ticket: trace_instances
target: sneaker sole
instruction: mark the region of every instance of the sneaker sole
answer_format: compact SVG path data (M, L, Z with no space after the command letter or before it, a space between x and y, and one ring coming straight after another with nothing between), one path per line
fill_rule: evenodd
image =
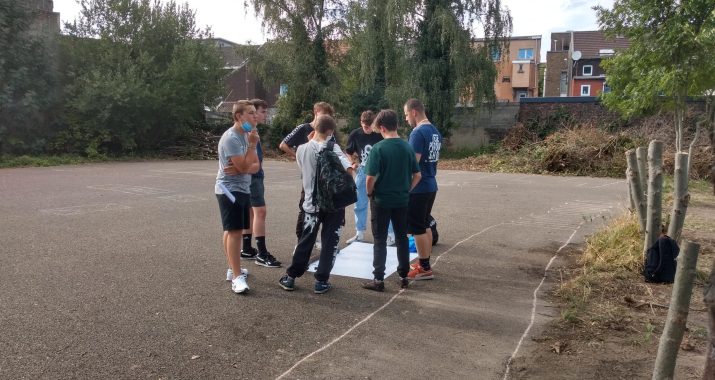
M413 278L409 278L409 280L419 281L422 280L432 280L434 277L434 275L428 275L424 276L420 276Z
M265 263L259 262L261 261L256 261L255 264L261 266L263 266L269 268L280 268L281 266L281 264L276 264L278 265L273 264L273 265Z
M288 291L292 291L296 289L293 287L288 287L284 285L279 283L279 285L282 289Z
M249 257L245 256L241 256L241 259L246 260L256 260L256 256L251 256Z
M327 292L333 288L328 288L326 289L321 291L315 290L314 291L315 294L323 294Z
M240 291L235 291L234 289L234 293L237 294L243 294L247 293L250 289L251 288L247 288L245 289L244 289Z

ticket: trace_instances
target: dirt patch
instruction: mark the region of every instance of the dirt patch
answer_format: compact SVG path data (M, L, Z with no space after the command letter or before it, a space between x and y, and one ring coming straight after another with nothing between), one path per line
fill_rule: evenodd
M511 379L651 379L659 341L667 315L672 285L645 283L640 275L629 268L616 269L606 273L595 271L587 273L581 260L583 248L562 253L562 266L552 273L552 291L546 299L557 307L559 317L552 319L539 334L532 337L533 343L513 362ZM715 258L715 215L708 206L715 203L715 197L702 192L694 193L683 234L684 238L701 244L701 252L698 262L698 274L691 302L686 331L678 358L675 377L679 379L701 379L704 367L707 333L707 314L702 300L704 283Z

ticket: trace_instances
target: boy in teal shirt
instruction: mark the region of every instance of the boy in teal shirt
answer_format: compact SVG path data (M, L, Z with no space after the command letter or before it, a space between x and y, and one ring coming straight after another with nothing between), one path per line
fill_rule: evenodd
M374 239L373 252L374 280L363 284L364 288L376 291L383 291L387 249L386 244L388 225L392 222L394 230L397 250L398 266L397 270L400 277L400 284L402 288L406 288L408 284L407 275L409 271L409 251L407 235L407 210L410 190L415 187L421 178L420 170L417 164L415 153L408 143L402 140L397 133L398 116L395 111L387 109L380 112L375 119L373 127L379 130L384 140L374 145L370 153L366 169L366 186L371 208L371 226Z

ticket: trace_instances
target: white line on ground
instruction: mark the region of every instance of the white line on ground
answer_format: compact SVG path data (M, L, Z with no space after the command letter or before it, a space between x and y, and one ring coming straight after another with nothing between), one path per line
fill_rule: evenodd
M529 333L530 330L533 326L535 319L537 299L538 299L538 293L546 278L546 274L550 268L553 262L558 256L559 252L564 248L569 245L576 233L584 223L582 221L574 230L568 239L556 252L545 267L544 274L539 284L533 292L532 308L530 322L520 339L514 351L506 363L506 368L503 380L507 380L509 376L511 365L521 346L525 338Z
M313 356L325 350L342 339L358 327L369 320L379 312L387 307L406 290L402 289L392 297L383 305L360 321L351 327L344 333L322 347L312 352L301 359L283 373L275 379L279 380L290 374L293 370ZM435 266L442 257L450 252L460 245L469 240L506 223L500 223L488 227L456 243L449 249L438 256L432 265Z

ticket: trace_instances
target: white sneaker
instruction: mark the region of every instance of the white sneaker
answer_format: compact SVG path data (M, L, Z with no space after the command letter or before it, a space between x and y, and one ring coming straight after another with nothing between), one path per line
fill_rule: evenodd
M395 237L392 235L388 235L386 239L386 245L389 246L394 246L395 244Z
M354 242L362 242L364 239L364 232L362 231L357 231L356 235L352 237L345 242L348 244L350 244Z
M233 279L233 272L231 268L228 268L226 275L226 281L232 281ZM241 268L241 274L247 276L248 276L248 270L245 268Z
M250 289L246 281L246 275L243 274L233 279L232 284L232 291L238 294L247 292Z

